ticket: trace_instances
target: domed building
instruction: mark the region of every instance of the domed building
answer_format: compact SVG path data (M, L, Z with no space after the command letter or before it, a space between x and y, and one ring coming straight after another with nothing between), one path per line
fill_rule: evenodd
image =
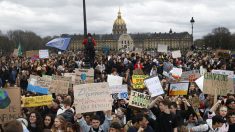
M149 50L157 50L158 44L161 44L168 45L168 49L185 49L189 48L192 44L192 35L187 32L183 32L177 33L172 31L172 29L167 33L160 33L162 32L156 33L139 33L131 34L133 33L128 33L127 30L126 24L123 18L122 18L120 9L119 9L117 18L114 20L112 32L111 34L92 34L97 43L97 46L95 47L98 51L102 51L105 47L106 50L107 48L112 51L131 51L136 49ZM71 34L72 38L70 42L69 50L73 50L74 51L79 50L83 50L84 46L82 45L83 39L83 35L72 35Z

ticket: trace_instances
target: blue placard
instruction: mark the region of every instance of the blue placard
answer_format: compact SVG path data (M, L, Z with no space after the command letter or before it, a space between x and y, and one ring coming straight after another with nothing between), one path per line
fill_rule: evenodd
M34 93L48 94L48 88L44 88L39 86L35 86L31 84L28 84L27 91L36 92Z

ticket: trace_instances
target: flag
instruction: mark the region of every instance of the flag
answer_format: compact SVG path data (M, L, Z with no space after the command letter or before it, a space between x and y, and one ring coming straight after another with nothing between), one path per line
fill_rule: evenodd
M18 49L18 56L22 56L23 53L22 52L21 44L19 42Z
M47 43L46 46L52 47L62 50L66 50L70 42L71 38L56 38L52 40Z

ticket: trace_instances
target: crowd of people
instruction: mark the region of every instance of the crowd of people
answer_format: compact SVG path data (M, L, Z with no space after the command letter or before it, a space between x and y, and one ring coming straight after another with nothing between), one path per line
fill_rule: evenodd
M204 94L194 82L191 81L188 96L169 96L165 94L152 98L149 107L140 109L128 106L128 99L121 99L113 100L112 110L106 111L100 111L85 113L76 113L74 103L73 90L69 90L68 93L55 95L53 93L53 100L51 105L29 108L22 108L22 115L17 119L1 125L1 130L7 132L235 132L235 93L230 93L226 96L218 96L218 101L213 103L214 95ZM132 76L134 70L141 70L143 74L151 76L158 76L161 82L163 89L167 91L169 81L179 81L179 79L173 80L163 74L170 71L174 67L182 68L183 71L198 70L203 67L209 72L214 69L235 71L235 59L230 56L226 58L217 58L213 51L203 50L195 50L190 53L182 51L182 57L178 58L172 58L172 55L167 53L157 53L153 55L145 53L114 53L107 56L100 54L96 54L93 66L94 70L94 83L106 82L108 74L117 75L123 77L123 83L128 85L128 93L132 88ZM0 87L7 88L14 86L20 87L22 96L33 96L40 95L27 91L28 81L30 75L35 75L39 76L46 75L52 76L53 74L63 76L63 73L71 73L77 68L85 68L85 56L82 51L77 53L71 52L65 52L62 54L50 54L50 58L46 59L34 59L23 57L2 56L0 62ZM196 105L190 99L194 97L198 98L200 105ZM149 94L147 88L137 91Z

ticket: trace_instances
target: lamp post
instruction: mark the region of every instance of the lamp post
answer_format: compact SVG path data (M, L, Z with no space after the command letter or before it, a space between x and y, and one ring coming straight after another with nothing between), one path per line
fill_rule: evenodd
M84 24L84 38L86 38L87 34L87 28L86 15L86 7L85 0L83 0L83 10Z
M190 21L190 22L192 26L192 44L194 47L193 34L193 25L195 22L194 18L192 17Z

